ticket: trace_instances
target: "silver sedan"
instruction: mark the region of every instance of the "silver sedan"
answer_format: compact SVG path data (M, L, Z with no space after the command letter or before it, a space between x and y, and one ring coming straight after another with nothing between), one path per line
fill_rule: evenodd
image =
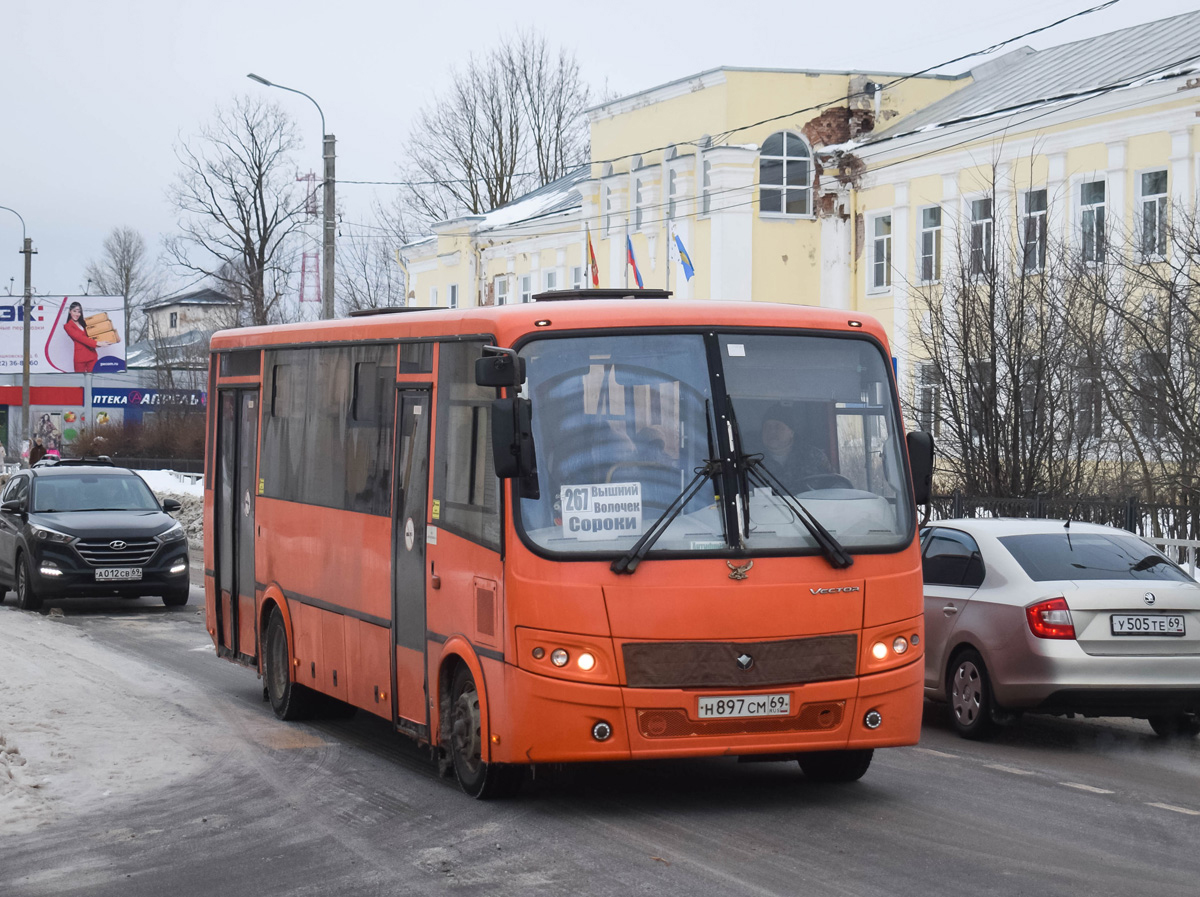
M1013 720L1023 712L1145 718L1159 735L1200 734L1200 585L1148 543L1121 529L1075 522L1002 518L941 520L922 529L926 647L925 687L927 698L948 703L955 728L965 738L986 738L998 723Z

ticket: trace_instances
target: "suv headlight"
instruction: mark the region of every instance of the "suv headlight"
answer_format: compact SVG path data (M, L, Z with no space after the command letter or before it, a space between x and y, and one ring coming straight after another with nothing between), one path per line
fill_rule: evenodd
M169 529L155 537L162 543L168 543L185 540L186 536L183 527L179 522L175 522Z
M75 541L76 537L63 533L38 525L33 525L31 528L32 535L37 539L41 541L65 544L69 544Z

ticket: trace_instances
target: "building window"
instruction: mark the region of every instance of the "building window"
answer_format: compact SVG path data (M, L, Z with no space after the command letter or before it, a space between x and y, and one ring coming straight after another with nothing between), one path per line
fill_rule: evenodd
M1024 199L1023 234L1024 268L1025 272L1040 272L1045 269L1047 244L1047 191L1043 189L1026 192Z
M170 312L169 315L169 328L173 330L177 328L178 324L178 312Z
M436 287L431 287L429 293L429 307L435 307L438 305L438 292Z
M760 159L759 181L760 187L760 211L764 213L779 213L789 215L807 215L811 213L811 153L806 142L799 136L786 131L771 135L763 144Z
M527 274L521 276L520 285L520 302L525 303L532 301L532 276Z
M1139 235L1139 243L1142 256L1146 258L1164 258L1166 253L1167 209L1167 170L1159 170L1141 174L1139 180L1139 200L1140 214L1138 219Z
M448 286L448 307L452 309L458 308L458 284L453 284Z
M1078 402L1075 417L1075 434L1078 439L1100 438L1102 434L1102 403L1103 397L1101 376L1097 366L1089 366L1085 371L1079 385Z
M557 290L557 270L551 269L544 272L544 290L548 291Z
M572 274L571 278L572 284L572 289L578 290L585 288L584 270L584 266L574 266L571 270Z
M704 216L711 214L711 191L712 181L711 177L712 165L710 161L706 160L702 162L702 191L701 212Z
M508 298L508 279L507 275L499 275L494 278L494 293L496 305L503 305L507 304Z
M677 172L671 169L668 173L668 200L666 217L669 219L674 219L676 215L677 203Z
M939 206L921 209L920 255L919 262L920 281L924 283L935 283L940 281L941 269L942 234L942 211Z
M918 364L917 402L916 400L918 428L936 437L940 435L940 420L941 416L939 370L935 363Z
M891 214L876 216L872 221L872 241L870 275L870 289L875 290L883 290L891 287L892 253L892 239Z
M643 181L638 177L634 182L634 200L635 204L634 219L635 230L639 230L643 228L644 215L643 202L644 204Z
M1105 211L1105 181L1097 181L1080 184L1081 229L1083 261L1091 263L1100 263L1104 261L1106 236Z
M994 418L996 406L996 388L993 363L989 360L976 360L968 363L967 401L966 405L967 427L971 437L977 439L986 437L991 431L990 421Z
M971 276L979 276L990 270L992 263L993 233L993 202L991 198L970 201L970 219L969 272Z
M1144 352L1137 360L1136 376L1137 418L1139 430L1144 437L1152 439L1162 438L1165 434L1165 422L1167 413L1166 392L1169 367L1166 352Z

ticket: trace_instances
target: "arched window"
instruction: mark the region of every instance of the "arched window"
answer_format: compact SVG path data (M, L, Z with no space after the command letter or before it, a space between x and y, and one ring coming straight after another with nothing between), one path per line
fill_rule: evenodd
M777 132L763 142L760 155L760 212L790 215L810 215L812 210L811 195L812 170L811 165L811 151L803 138L790 132Z

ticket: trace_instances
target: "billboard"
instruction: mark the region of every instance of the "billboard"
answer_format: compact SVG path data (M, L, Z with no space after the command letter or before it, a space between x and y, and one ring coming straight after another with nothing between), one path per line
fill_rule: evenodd
M126 370L126 348L128 336L123 297L117 296L35 296L32 300L30 322L30 372L38 374L63 373L120 373ZM21 373L23 360L23 301L21 297L7 296L0 300L0 373Z

